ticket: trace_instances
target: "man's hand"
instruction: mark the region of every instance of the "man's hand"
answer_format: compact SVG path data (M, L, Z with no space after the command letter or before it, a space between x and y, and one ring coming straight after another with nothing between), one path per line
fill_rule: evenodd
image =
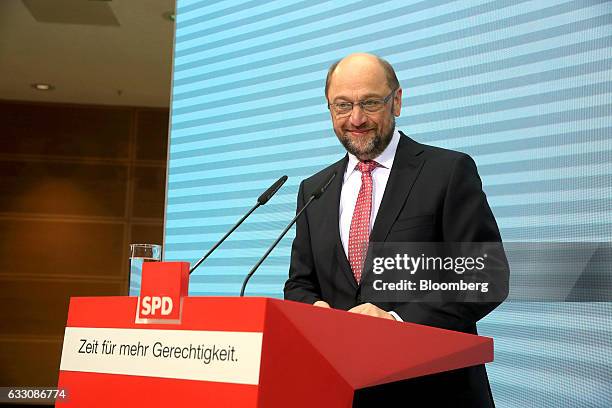
M329 308L330 308L330 306L327 302L323 301L316 301L313 305L318 307Z
M352 309L348 310L349 312L367 315L375 317L384 318L392 320L396 320L391 314L370 303L365 303L352 308Z

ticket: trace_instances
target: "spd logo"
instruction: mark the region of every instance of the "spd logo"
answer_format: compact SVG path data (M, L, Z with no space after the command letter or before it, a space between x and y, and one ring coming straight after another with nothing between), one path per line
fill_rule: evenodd
M143 264L141 283L141 290L137 306L135 323L180 323L182 304L182 298L187 296L188 291L189 269L189 263L185 262L151 262Z
M140 312L141 316L148 316L152 317L161 316L166 316L170 315L173 309L173 302L171 297L167 296L159 297L161 296L145 296L141 298L140 306L141 306Z

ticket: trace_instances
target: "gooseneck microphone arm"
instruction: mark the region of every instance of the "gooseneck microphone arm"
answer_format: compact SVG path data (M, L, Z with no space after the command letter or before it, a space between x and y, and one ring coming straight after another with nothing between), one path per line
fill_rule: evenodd
M269 200L280 188L284 184L288 177L285 175L280 178L271 186L258 198L257 202L235 225L192 267L189 272L191 274L204 260L208 258L213 251L220 245L224 242L227 237L235 230L260 206L266 204Z
M197 268L198 268L203 261L209 257L211 253L215 251L217 247L223 243L228 236L243 223L245 219L249 217L251 213L255 211L261 204L257 203L228 231L211 249L210 247L209 251L190 269L190 274Z
M337 174L334 172L331 176L312 193L308 200L282 232L278 238L274 242L256 264L250 271L245 278L241 289L240 296L244 296L245 289L248 282L255 272L282 239L288 231L294 224L300 216L312 202L320 197L324 193Z

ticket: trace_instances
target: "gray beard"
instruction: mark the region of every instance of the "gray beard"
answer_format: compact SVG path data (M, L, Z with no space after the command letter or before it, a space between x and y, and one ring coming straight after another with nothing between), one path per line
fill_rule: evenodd
M359 151L357 147L352 143L351 139L343 134L339 139L341 143L347 151L363 161L366 160L371 160L379 156L388 146L392 138L395 128L395 119L393 116L393 125L387 134L383 135L379 133L375 133L374 137L369 141L364 151Z

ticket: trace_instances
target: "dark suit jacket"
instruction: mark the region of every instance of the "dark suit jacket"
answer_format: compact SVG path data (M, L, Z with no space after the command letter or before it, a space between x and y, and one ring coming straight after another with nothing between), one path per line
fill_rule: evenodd
M501 242L498 228L484 194L474 161L466 154L420 144L401 134L394 161L380 207L370 235L370 242ZM284 289L285 299L312 304L318 300L325 300L334 308L346 310L370 301L362 296L360 285L356 283L342 246L339 231L339 203L344 173L349 159L344 158L302 182L298 194L298 210L319 185L335 171L337 176L324 194L307 209L297 222L296 233L292 248L289 276ZM448 406L494 406L484 366L476 366L435 375L371 388L356 392L355 406L402 406L420 401ZM476 322L496 307L498 303L372 303L387 311L393 310L405 321L476 334Z

